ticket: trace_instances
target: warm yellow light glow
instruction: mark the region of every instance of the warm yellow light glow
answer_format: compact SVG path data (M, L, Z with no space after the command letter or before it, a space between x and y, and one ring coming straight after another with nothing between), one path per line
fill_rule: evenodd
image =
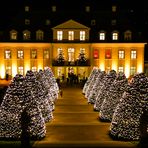
M12 77L14 77L17 73L17 67L14 63L12 66Z
M100 63L100 67L99 67L101 70L102 71L106 70L105 69L104 63L102 63L104 62Z
M25 64L25 75L29 69L30 71L30 67L29 64Z
M1 67L0 71L1 69L0 74L1 78L4 79L5 77L5 66L3 65L1 65Z
M42 66L40 65L38 65L38 72L41 68L43 70Z
M125 70L125 74L127 78L130 76L130 66L127 64L126 63Z
M137 69L137 73L139 73L143 72L143 69L141 64L138 64Z
M112 70L118 71L117 70L117 63L113 63L112 66Z

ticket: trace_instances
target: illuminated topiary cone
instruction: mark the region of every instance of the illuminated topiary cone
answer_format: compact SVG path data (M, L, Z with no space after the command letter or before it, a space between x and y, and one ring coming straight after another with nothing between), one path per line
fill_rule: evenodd
M122 96L119 103L118 104L113 115L113 116L110 128L110 134L113 138L127 140L139 140L140 136L140 120L142 113L143 109L146 109L148 104L148 79L145 75L144 73L139 73L134 76L133 77L128 85L126 90Z
M108 97L105 98L101 106L100 112L99 115L100 119L104 121L109 121L111 122L113 114L117 105L123 94L127 86L128 82L128 80L124 74L125 73L120 72L117 74L117 78L115 80L112 84L108 92Z

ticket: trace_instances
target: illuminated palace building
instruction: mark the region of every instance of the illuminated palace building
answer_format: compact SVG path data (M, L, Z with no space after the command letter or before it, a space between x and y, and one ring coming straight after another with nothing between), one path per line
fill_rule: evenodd
M65 5L63 1L50 0L52 1L44 0L41 5L39 2L33 2L27 1L22 4L18 3L16 9L18 8L17 12L13 12L8 20L1 25L0 36L0 78L4 79L7 72L11 78L18 73L25 75L27 70L38 71L39 69L43 69L47 67L51 67L56 77L59 77L63 75L68 76L68 72L72 72L82 77L87 77L94 66L106 71L107 72L112 69L116 70L117 72L121 71L125 73L127 77L138 72L145 72L145 60L144 56L146 44L144 28L140 28L144 23L131 15L135 14L135 9L130 7L127 8L126 5L121 5L115 1L107 5L106 3L94 3L98 0L90 1L87 0L82 2L81 0L77 3L70 2Z

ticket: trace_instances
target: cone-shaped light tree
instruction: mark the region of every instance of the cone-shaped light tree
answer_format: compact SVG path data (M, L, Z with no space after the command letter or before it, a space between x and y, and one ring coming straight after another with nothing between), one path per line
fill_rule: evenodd
M128 84L128 80L125 75L124 73L120 72L117 74L117 78L115 80L112 84L108 92L108 97L105 98L101 106L101 107L99 115L100 119L104 120L102 121L107 121L111 122L114 111L126 88Z
M111 70L105 77L103 84L103 85L99 91L98 95L97 96L96 101L94 105L94 109L98 111L100 111L101 106L105 98L108 97L108 92L110 87L114 81L116 77L116 75L117 75L115 70Z
M140 119L144 109L148 108L148 79L145 75L144 73L137 73L139 74L135 74L128 85L117 106L113 115L110 128L110 135L114 138L128 140L139 140L140 136Z
M27 114L29 115L30 119L30 123L27 129L32 139L40 139L45 137L46 131L45 123L38 105L32 96L31 91L30 89L27 89L25 79L22 75L18 74L13 78L13 79L9 86L4 97L4 98L0 107L0 138L5 139L20 139L22 131L21 126L21 115L24 109L27 108Z

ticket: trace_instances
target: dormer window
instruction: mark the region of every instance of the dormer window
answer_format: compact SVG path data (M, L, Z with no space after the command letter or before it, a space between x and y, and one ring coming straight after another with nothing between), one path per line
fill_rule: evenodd
M25 25L30 25L30 20L29 19L25 19Z
M43 31L39 30L37 31L36 32L36 40L43 40L44 35Z
M91 21L91 26L97 25L96 24L96 20L94 19L92 20Z
M29 40L31 35L30 36L30 31L26 30L24 31L23 32L23 39L25 40Z
M113 32L112 35L112 40L118 40L119 37L117 36L119 36L118 33L119 32Z
M86 36L85 35L85 31L80 31L80 40L83 41L84 41Z
M62 40L63 38L63 31L57 31L57 40Z
M68 31L68 40L74 40L74 31Z
M105 32L101 31L99 34L99 40L105 40Z
M13 30L11 30L10 33L10 39L13 40L17 40L17 31Z
M132 32L129 30L128 30L124 32L124 40L131 40L132 38Z

